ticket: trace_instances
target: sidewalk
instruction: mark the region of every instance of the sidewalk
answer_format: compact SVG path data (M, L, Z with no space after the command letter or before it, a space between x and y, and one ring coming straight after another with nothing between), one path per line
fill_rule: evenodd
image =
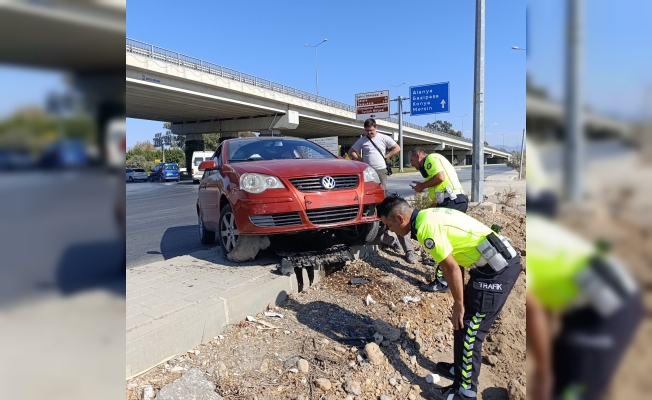
M252 262L237 264L229 261L221 255L220 248L216 247L209 249L126 270L126 374L128 378L140 373L177 354L185 352L221 333L226 326L240 322L247 316L263 311L269 304L285 301L288 294L298 292L297 275L283 276L276 270L280 257L268 252L259 254L259 258ZM363 256L365 248L351 249L355 258ZM315 271L313 284L321 281L324 271ZM305 287L309 286L308 274L303 269L303 280Z

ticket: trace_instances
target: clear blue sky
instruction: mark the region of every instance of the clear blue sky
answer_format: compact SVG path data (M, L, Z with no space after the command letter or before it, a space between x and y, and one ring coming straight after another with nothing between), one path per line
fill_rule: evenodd
M584 36L583 83L585 102L598 112L626 119L640 119L643 114L646 91L652 94L652 26L650 19L652 15L652 2L648 0L584 0ZM528 71L534 83L547 89L552 97L559 100L563 99L564 87L564 76L566 9L567 0L548 0L544 1L528 1Z
M454 129L460 130L464 113L464 135L470 138L472 129L475 13L475 1L342 1L298 1L282 0L217 2L213 1L147 1L127 2L127 36L303 90L315 92L315 50L304 47L304 43L316 44L326 37L329 41L319 46L319 95L353 105L355 93L389 89L392 95L407 94L408 86L449 81L451 112L436 117L452 122ZM525 52L510 50L511 45L525 46L526 25L524 0L488 0L486 8L485 121L487 142L494 145L502 144L503 139L498 133L506 133L505 145L520 145L521 132L525 125ZM155 132L162 132L162 122L127 119L127 145L131 147L136 141L151 140ZM422 125L434 121L436 115L413 117L407 115L405 120ZM400 90L389 87L407 82Z
M63 73L56 71L22 67L4 65L0 65L0 87L2 91L0 95L0 119L5 118L21 108L33 106L43 108L45 108L46 95L53 92L59 93L63 93L69 90Z

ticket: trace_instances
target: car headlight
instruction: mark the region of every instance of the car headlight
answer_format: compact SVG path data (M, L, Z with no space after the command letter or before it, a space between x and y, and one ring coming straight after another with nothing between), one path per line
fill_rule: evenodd
M370 166L365 169L363 174L364 178L364 182L374 182L380 184L380 180L378 175L375 170L371 167Z
M261 193L268 189L281 188L285 188L282 182L276 177L262 174L254 173L244 173L240 178L240 189L250 193Z

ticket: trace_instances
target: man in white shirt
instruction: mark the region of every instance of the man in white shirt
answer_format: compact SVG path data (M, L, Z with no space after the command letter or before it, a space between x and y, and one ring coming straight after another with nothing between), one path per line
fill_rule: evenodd
M376 170L383 188L387 189L387 160L402 150L400 147L391 137L378 133L375 119L370 118L364 121L364 128L367 134L356 141L348 152L349 156L353 160L364 162ZM393 248L396 252L400 253L402 249L405 253L405 258L409 264L415 263L416 259L409 234L404 237L398 237L398 241L383 225L380 239L384 244Z

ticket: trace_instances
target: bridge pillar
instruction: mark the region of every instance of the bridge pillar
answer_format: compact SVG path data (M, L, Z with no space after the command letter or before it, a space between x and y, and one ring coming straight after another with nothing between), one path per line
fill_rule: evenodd
M204 142L202 134L187 134L186 137L184 154L185 152L185 166L187 173L191 174L194 167L192 157L194 151L204 151Z

